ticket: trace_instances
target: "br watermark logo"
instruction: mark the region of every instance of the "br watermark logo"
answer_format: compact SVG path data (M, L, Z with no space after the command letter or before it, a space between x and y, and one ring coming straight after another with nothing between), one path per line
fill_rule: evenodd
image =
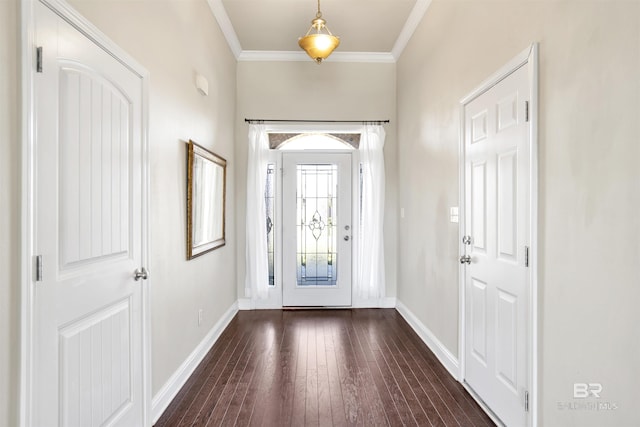
M573 395L574 399L583 398L588 398L591 396L599 399L603 386L599 383L574 383L573 390Z
M603 387L601 383L573 383L573 401L558 402L558 409L561 410L586 411L612 411L618 409L617 403L607 401L603 401L601 395L603 391Z

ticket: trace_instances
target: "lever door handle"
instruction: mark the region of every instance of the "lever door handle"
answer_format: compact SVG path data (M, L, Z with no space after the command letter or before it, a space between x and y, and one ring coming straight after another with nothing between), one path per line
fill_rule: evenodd
M147 279L149 274L147 269L143 267L135 270L134 275L134 280L137 281L141 280L145 280Z

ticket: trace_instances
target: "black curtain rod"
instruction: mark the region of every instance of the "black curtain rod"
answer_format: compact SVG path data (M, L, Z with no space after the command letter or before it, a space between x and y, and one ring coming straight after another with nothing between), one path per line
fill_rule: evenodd
M390 122L390 120L299 120L269 119L249 119L245 118L245 123L255 124L257 123L262 124L266 122L269 123L350 123L373 124L385 124Z

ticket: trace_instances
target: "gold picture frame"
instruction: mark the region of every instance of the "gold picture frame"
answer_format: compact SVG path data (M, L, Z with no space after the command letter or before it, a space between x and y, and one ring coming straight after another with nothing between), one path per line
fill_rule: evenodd
M225 159L190 140L188 144L187 169L187 259L189 260L219 248L225 245L226 167L227 163Z

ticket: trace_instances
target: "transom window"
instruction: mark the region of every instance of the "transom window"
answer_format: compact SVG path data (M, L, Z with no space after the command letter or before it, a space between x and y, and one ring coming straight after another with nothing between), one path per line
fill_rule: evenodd
M336 134L314 133L294 134L296 133L270 133L269 138L270 148L284 151L305 150L353 150L358 148L360 140L360 134Z

